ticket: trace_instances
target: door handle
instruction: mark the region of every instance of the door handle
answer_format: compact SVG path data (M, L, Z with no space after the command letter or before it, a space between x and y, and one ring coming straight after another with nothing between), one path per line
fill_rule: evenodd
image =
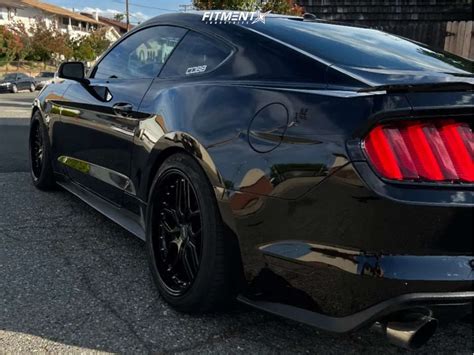
M118 115L124 117L129 117L130 114L133 110L133 105L128 103L118 103L114 105L113 106L113 111Z

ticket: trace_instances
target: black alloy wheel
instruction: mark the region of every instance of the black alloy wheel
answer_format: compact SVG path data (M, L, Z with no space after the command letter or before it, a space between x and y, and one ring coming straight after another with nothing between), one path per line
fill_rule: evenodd
M194 189L188 177L176 169L171 169L165 173L158 186L158 197L155 203L153 218L157 223L155 231L156 236L153 241L153 245L158 271L165 285L170 293L177 296L185 293L193 283L198 273L202 255L202 244L201 239L202 223L199 203Z
M30 138L30 148L31 170L34 179L40 179L43 167L44 151L44 142L40 124L39 120L34 120L31 125Z
M51 156L47 132L40 113L36 111L31 119L29 137L29 154L30 170L33 182L36 187L43 190L49 190L55 187L55 179L50 156Z
M221 217L215 196L215 192L204 171L196 159L186 153L175 153L167 158L160 166L152 184L148 201L146 238L150 269L155 283L162 297L177 310L190 313L202 313L226 307L233 300L241 285L242 276L240 254L237 240L224 224Z

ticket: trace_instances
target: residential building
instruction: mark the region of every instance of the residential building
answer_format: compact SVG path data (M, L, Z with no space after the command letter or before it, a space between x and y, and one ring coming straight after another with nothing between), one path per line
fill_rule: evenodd
M111 41L117 40L120 36L115 28L99 21L93 17L85 16L81 14L50 4L36 0L0 0L0 25L11 26L20 23L24 25L27 30L32 26L39 21L43 21L49 26L54 26L63 32L69 34L72 38L76 38L88 35L93 31L103 27L107 28L106 35L107 39Z
M120 21L106 17L100 16L99 17L97 13L92 14L81 12L82 15L89 17L94 18L100 22L101 23L114 28L120 35L124 35L126 33L134 27L133 25L129 24L127 29L127 24L121 21Z

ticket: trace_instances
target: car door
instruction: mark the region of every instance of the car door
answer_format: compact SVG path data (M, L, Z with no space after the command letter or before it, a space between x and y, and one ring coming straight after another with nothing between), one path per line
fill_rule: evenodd
M14 83L16 86L18 90L22 90L23 89L22 87L21 78L20 74L16 73L18 74L15 74Z
M23 90L23 84L21 79L21 75L18 73L17 72L15 79L15 84L18 90Z
M30 83L27 76L26 75L22 73L18 73L17 76L17 86L19 90L24 90L29 89L30 85Z
M140 120L148 116L139 110L143 97L154 79L159 73L170 52L164 51L163 44L166 38L166 43L178 43L186 30L170 26L155 26L142 29L127 36L111 49L92 70L88 83L72 82L65 94L62 102L60 123L54 132L56 145L56 155L65 172L72 180L117 205L121 205L124 192L134 195L136 190L130 179L130 163L134 134Z

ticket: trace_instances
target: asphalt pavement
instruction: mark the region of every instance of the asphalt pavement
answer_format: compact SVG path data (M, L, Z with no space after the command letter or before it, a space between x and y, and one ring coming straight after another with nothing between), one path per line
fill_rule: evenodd
M13 118L23 118L28 117L31 110L32 103L38 92L27 92L23 91L15 94L11 93L0 93L0 118L4 117Z
M217 353L296 353L343 354L352 353L391 354L405 351L388 344L384 338L367 330L345 335L334 335L254 310L238 304L226 312L201 316L192 316L175 312L159 297L148 272L144 243L104 217L65 191L42 192L35 189L30 182L27 158L28 111L23 103L30 103L34 95L20 94L16 97L0 95L0 353L51 352L64 353L107 352L142 353ZM460 321L440 327L435 337L417 353L423 354L444 353L473 354L472 327L470 323Z

